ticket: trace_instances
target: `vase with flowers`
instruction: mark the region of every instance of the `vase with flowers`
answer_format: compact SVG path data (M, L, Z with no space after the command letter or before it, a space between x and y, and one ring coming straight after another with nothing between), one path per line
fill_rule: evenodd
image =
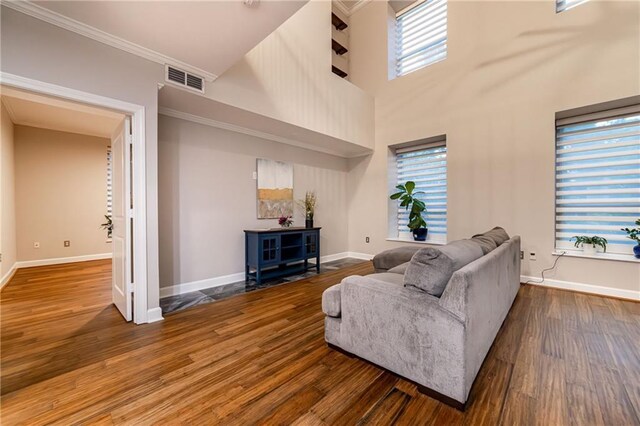
M284 228L288 228L293 224L293 220L292 216L281 216L278 221L279 225Z
M314 225L313 222L315 211L316 204L317 200L315 191L307 191L303 200L298 200L298 204L303 211L305 215L305 228L313 228Z

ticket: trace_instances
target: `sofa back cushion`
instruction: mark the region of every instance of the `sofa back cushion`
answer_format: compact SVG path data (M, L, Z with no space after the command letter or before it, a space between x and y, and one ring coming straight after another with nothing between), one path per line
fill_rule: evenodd
M424 248L416 252L407 266L404 278L404 285L407 287L412 287L428 293L436 297L440 297L453 273L464 266L483 256L483 251L480 245L476 241L468 240L458 240L439 248L432 247Z

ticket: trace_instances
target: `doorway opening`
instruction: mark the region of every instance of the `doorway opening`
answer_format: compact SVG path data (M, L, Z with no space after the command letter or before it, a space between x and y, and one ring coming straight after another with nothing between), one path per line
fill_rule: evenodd
M30 268L31 281L47 280L47 273L66 283L53 291L65 291L67 285L70 299L75 289L81 292L83 283L91 282L99 297L95 300L85 293L83 303L113 303L126 321L147 322L146 301L146 270L135 273L136 269L146 266L146 257L141 265L135 264L141 257L132 250L138 245L146 248L145 239L137 240L141 234L140 223L145 218L139 215L137 188L145 170L136 167L145 151L136 146L135 121L143 118L140 114L96 102L92 105L76 92L66 99L47 93L46 86L37 91L2 85L1 89L3 140L8 133L7 128L11 126L12 159L3 155L2 165L11 163L13 176L3 169L3 188L13 186L13 198L3 193L2 215L13 215L13 230L10 221L1 220L0 231L3 257L1 261L3 284L12 282L6 277L20 271L15 278L21 276L23 268ZM96 281L88 271L93 271L102 278ZM67 270L68 278L55 273ZM15 250L11 250L11 238L15 239Z

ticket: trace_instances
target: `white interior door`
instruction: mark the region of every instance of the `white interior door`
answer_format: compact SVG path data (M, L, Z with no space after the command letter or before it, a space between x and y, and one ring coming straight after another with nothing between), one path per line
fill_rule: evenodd
M112 217L113 226L112 239L113 256L112 281L112 298L115 305L127 321L132 321L132 290L131 251L131 205L131 191L130 142L131 138L130 129L130 117L126 117L113 134L111 139L112 151L112 172L113 194Z

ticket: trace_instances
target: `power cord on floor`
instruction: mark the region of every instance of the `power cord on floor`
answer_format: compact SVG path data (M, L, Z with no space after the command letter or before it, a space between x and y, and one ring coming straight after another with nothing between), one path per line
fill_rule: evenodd
M545 272L551 271L551 270L555 269L556 266L560 258L566 254L566 251L559 254L553 264L552 267L542 270L541 275L541 279L540 281L532 280L527 281L525 284L540 284L544 282L545 280L545 275L544 277Z

